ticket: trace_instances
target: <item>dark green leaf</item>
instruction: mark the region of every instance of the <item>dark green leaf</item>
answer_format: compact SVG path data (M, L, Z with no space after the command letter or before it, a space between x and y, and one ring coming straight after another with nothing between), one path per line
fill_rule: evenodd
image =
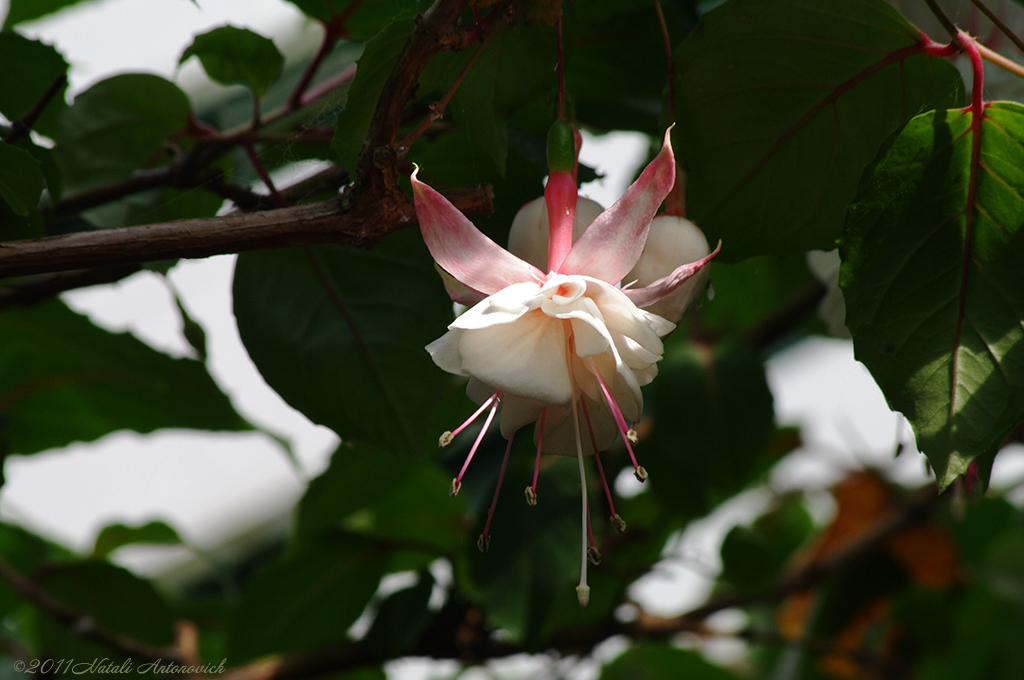
M413 645L427 623L430 613L427 607L435 582L429 572L422 572L417 582L414 586L395 592L382 602L373 623L364 640L370 652L378 658L385 659L399 656Z
M492 539L487 553L480 553L473 542L465 542L466 557L472 582L471 592L484 606L493 624L504 629L515 639L534 644L558 601L567 592L571 593L578 577L581 559L580 493L578 464L576 460L557 458L540 476L537 493L537 506L529 507L523 499L523 490L532 483L532 477L526 469L514 469L511 461L503 486L504 493L499 501L489 533ZM484 519L481 515L477 524L482 529Z
M651 436L638 447L637 454L649 473L652 489L668 507L685 518L700 517L748 485L774 462L768 447L775 429L772 396L767 384L761 358L741 345L724 344L712 349L695 346L681 347L667 355L660 365L659 375L647 392L656 417Z
M4 23L4 28L9 28L21 23L33 20L83 2L83 0L10 0L8 13Z
M454 120L467 131L472 144L489 154L499 172L503 175L508 151L508 135L506 119L513 110L527 103L552 87L556 81L556 56L555 31L551 28L532 28L503 26L478 56L474 50L466 50L460 53L445 53L432 60L423 77L426 89L445 91L455 82L468 60L476 56L476 60L453 96L450 107Z
M327 24L335 23L342 34L351 40L364 41L375 35L393 21L413 16L419 7L417 0L288 0L308 16L316 18Z
M682 678L689 680L736 680L737 677L722 668L712 665L693 651L662 645L648 643L633 647L615 659L602 670L599 680L678 680Z
M743 593L760 593L768 590L774 583L796 549L805 541L813 527L813 522L800 497L792 496L756 520L752 527L738 526L729 531L724 540L721 550L723 568L721 577Z
M0 90L0 113L11 121L19 120L39 103L49 88L67 73L68 65L54 47L24 37L12 31L1 31L0 36L0 64L17 65L5 68L3 86ZM64 97L66 83L49 102L33 125L34 130L46 136L55 134L58 117L67 107ZM12 14L25 3L13 0Z
M46 563L71 558L72 553L22 528L11 524L0 522L0 554L9 565L26 577L31 577L35 571ZM5 616L14 608L24 601L10 586L6 580L0 580L0 616Z
M164 155L166 143L171 136L185 128L191 107L187 96L174 84L159 76L147 74L123 74L101 81L77 96L73 104L61 118L55 151L57 161L65 173L67 191L76 191L126 178L131 172L158 164Z
M240 84L246 86L258 97L262 97L281 74L284 64L284 58L271 40L250 30L225 25L195 37L193 42L182 54L179 64L194 56L198 57L208 76L216 82L226 85Z
M111 632L126 636L139 642L157 647L169 647L173 642L174 619L170 609L150 583L135 576L125 569L106 562L85 561L62 565L47 571L39 583L41 588L60 603L84 613L95 623ZM94 642L88 642L48 616L39 619L41 644L46 654L54 658L73 658L84 663L82 670L95 658L100 665L107 656L120 661L120 655Z
M387 556L370 541L359 536L338 532L315 542L303 543L256 576L248 586L241 600L231 614L228 626L227 654L233 664L272 653L306 649L344 640L346 632L363 611L376 589L387 564Z
M722 261L736 261L756 254L787 254L812 249L831 249L840 230L847 205L854 199L859 177L888 135L921 110L955 105L963 89L957 70L945 60L924 56L921 34L889 5L881 0L732 0L702 17L701 25L676 49L678 152L689 168L687 194L689 215L706 233L710 243L723 240Z
M358 60L358 69L349 91L345 109L339 114L335 128L335 135L332 146L341 160L341 165L350 172L354 171L378 101L388 78L394 69L407 40L415 26L414 20L407 19L394 22L368 42L362 55Z
M190 359L174 359L154 350L127 333L115 334L101 329L55 300L34 307L7 309L0 316L0 403L0 437L13 453L28 454L78 441L91 441L119 429L131 429L144 433L170 427L221 430L237 430L249 427L234 410L226 396L218 389L201 363Z
M233 291L234 309L241 338L264 379L290 404L314 421L332 428L344 439L368 442L396 453L420 454L444 378L423 347L441 335L452 316L451 307L418 231L406 230L392 234L372 250L341 247L271 251L241 254L237 262Z
M923 114L909 123L865 176L859 199L852 206L840 249L844 260L841 278L856 358L867 366L893 409L902 412L913 425L920 450L928 457L942 488L964 472L972 459L998 446L1007 430L1024 418L1024 273L1024 251L1020 215L1024 207L1024 106L1000 102L986 109L980 128L980 159L972 159L972 114L967 110Z
M411 549L421 545L424 549L440 552L455 549L462 537L460 526L462 503L448 495L450 477L432 465L408 456L399 456L360 444L345 443L336 451L327 470L311 482L297 509L296 534L303 539L312 538L329 531L341 529L377 538L406 542Z
M0 197L15 214L21 217L27 217L31 211L35 210L45 183L40 163L29 153L6 143L0 142Z
M144 544L181 545L183 541L173 527L162 521L152 521L135 527L122 524L112 524L102 528L95 541L92 556L98 559L104 558L122 546L136 544Z

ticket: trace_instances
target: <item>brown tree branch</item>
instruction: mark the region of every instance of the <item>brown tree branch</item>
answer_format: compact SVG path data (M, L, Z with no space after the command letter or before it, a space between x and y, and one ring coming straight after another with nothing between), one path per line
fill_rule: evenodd
M189 220L0 243L0 278L180 258L196 258L261 249L334 243L358 246L371 246L388 233L417 223L411 200L402 196L402 201L363 202L353 206L343 197L322 202L254 213L240 213L217 218ZM480 185L448 192L447 196L458 209L469 214L493 211L490 186Z
M162 659L167 662L180 663L176 653L169 649L159 649L106 629L98 624L88 613L71 608L53 598L37 584L22 574L5 560L0 557L0 575L18 595L30 601L76 636L102 645L127 657L149 661L155 661Z

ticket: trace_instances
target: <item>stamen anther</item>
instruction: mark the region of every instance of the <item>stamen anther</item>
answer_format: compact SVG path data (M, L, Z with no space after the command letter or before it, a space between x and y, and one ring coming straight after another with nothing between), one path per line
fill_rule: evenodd
M594 546L590 546L587 551L587 556L590 563L596 566L600 564L602 557L598 549Z
M629 428L626 433L626 437L631 443L636 444L639 438L637 431L633 428Z
M449 445L453 441L454 437L453 433L450 431L446 431L439 437L439 447L443 448Z
M477 546L481 553L485 553L489 550L490 537L483 534L478 537Z
M453 497L457 496L461 488L461 481L457 478L453 479L451 484L449 493Z
M626 528L626 524L618 514L613 514L610 519L612 525L619 533L623 533Z
M648 477L647 471L641 466L637 466L634 475L641 483L645 482Z
M536 506L537 502L537 496L535 491L533 487L525 487L525 495L527 504L531 506Z

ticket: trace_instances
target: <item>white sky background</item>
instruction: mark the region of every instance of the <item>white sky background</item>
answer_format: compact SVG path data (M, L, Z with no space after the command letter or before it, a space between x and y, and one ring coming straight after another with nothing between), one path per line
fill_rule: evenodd
M158 518L169 522L191 543L206 548L251 525L284 514L301 494L307 479L321 471L338 438L286 406L262 381L238 340L229 301L233 256L181 263L170 272L170 280L194 318L207 328L210 370L245 417L291 442L302 469L293 467L278 444L262 434L220 435L174 431L146 436L120 432L94 443L6 461L7 482L0 493L0 519L22 523L75 549L88 551L99 529L112 522L139 523ZM808 487L821 490L819 507L828 508L826 487L849 471L869 464L887 468L900 481L924 480L924 459L911 450L892 462L896 441L913 442L909 430L888 408L866 370L853 361L849 342L815 338L773 357L768 366L779 422L802 424L808 450L780 466L772 480L777 488ZM18 30L56 45L71 65L71 94L114 72L149 71L175 79L188 91L202 84L201 70L195 62L176 72L178 57L195 34L228 22L274 37L283 51L301 34L312 50L319 37L319 29L304 22L299 12L282 0L201 0L199 9L187 0L110 0L84 3L51 19ZM735 523L752 519L768 500L764 493L747 494L689 529L672 552L680 556L637 587L634 594L654 613L672 614L699 603L718 564L718 548L723 532ZM188 353L171 295L159 276L142 273L118 284L80 291L64 296L70 305L111 330L129 330L157 348L179 355ZM582 159L608 175L602 186L588 185L582 192L607 206L621 193L642 156L646 140L635 134L585 141ZM1013 482L1024 476L1024 454L1002 456L995 478ZM149 556L126 550L117 557L137 569L150 572L156 565ZM6 13L6 0L0 0L0 14Z

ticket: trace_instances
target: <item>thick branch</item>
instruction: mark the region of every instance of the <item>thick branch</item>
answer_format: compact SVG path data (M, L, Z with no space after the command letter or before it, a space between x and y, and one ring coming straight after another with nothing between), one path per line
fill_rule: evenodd
M351 205L344 197L323 202L255 213L234 214L218 218L187 220L94 232L83 232L0 244L0 278L178 258L195 258L260 249L333 243L370 247L388 233L417 223L412 201L400 194L380 202L366 201ZM492 211L492 193L487 185L453 190L447 196L463 213L474 214Z

